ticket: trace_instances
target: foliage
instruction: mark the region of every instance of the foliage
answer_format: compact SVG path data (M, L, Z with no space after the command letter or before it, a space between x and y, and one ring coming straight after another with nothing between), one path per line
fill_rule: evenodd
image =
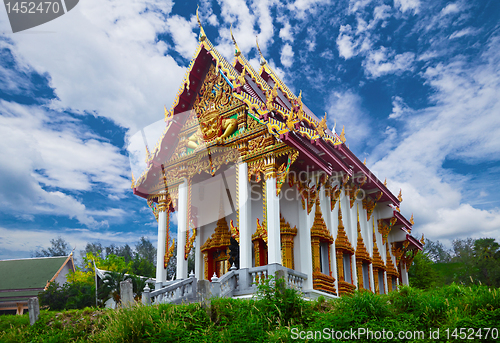
M70 254L71 250L69 243L65 241L61 236L55 239L51 239L51 246L47 249L41 249L31 253L32 257L48 257L63 256L67 256Z
M440 283L440 277L437 271L433 267L433 263L428 254L428 253L423 252L417 254L414 259L411 267L408 272L409 276L410 285L417 288L424 289L428 289L434 287Z
M66 283L62 286L53 281L45 291L39 293L40 306L46 306L52 310L75 309L83 308L95 305L95 286L84 283L76 282L78 283Z
M425 288L432 287L439 285L450 284L454 282L469 285L476 283L480 283L495 287L500 287L500 244L491 238L486 238L476 239L468 238L466 239L457 239L452 242L452 248L447 251L439 241L434 242L427 239L424 247L423 256L421 253L417 254L409 271L410 284L416 287Z
M305 308L305 302L300 293L295 289L286 287L286 281L282 278L275 278L270 276L258 285L257 296L260 301L260 305L272 323L280 323L285 325L292 324L292 318L301 319Z
M3 316L0 322L0 342L208 342L296 342L292 337L292 329L315 332L329 327L340 331L363 328L375 331L390 331L396 334L400 331L423 331L426 335L424 339L403 340L414 342L428 342L428 331L440 329L440 337L431 341L459 342L461 340L446 337L445 329L451 332L457 328L497 328L500 320L500 289L475 284L468 286L453 284L430 290L421 290L406 286L385 295L376 295L366 291L356 292L352 295L327 301L323 298L313 301L303 301L296 292L286 292L280 281L263 283L259 291L260 299L238 299L216 298L208 302L182 305L170 305L138 306L114 310L87 309L60 312L42 310L39 321L33 327L29 325L28 314L21 316ZM358 337L358 342L372 342L368 337ZM394 342L403 341L396 338L392 340L376 340L383 342ZM482 342L495 342L483 337Z
M434 262L439 263L445 263L449 262L451 258L450 254L446 249L442 243L438 241L432 241L428 239L425 240L424 250L423 252L427 254L430 259Z

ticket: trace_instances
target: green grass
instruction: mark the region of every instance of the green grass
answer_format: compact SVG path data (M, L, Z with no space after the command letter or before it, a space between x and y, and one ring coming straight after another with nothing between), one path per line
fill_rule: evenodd
M90 308L60 312L52 311L41 311L40 319L33 327L29 326L28 316L0 316L0 342L201 342L290 342L305 341L292 339L291 330L317 332L329 327L340 331L363 328L375 331L423 331L426 336L422 339L397 340L381 339L376 342L446 342L462 341L446 337L445 330L449 329L451 334L455 328L500 328L500 289L490 289L485 286L464 286L453 284L429 291L422 291L408 287L401 287L399 291L384 295L375 295L369 292L357 292L353 296L327 301L323 298L309 302L303 300L294 293L270 287L262 291L262 300L215 299L203 304L145 306L139 305L129 309L107 310ZM429 330L440 329L441 336L439 340L430 340L428 336ZM359 337L358 342L371 342L368 338ZM482 338L481 342L494 342L498 340ZM336 340L317 340L313 342L333 342Z

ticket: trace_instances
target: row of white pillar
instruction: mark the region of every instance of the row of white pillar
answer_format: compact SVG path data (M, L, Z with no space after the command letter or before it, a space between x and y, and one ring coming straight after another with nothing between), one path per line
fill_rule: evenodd
M239 223L240 242L246 242L246 244L240 244L240 268L252 268L252 248L251 239L252 233L250 187L248 179L248 166L245 162L238 164L237 173L239 199L238 203L239 215ZM276 178L268 178L265 182L267 219L268 249L268 264L282 264L281 257L280 226L280 205L279 198L276 194ZM187 278L187 262L184 258L184 247L186 243L186 233L188 225L187 216L188 181L184 180L179 186L178 210L177 258L176 279ZM296 240L299 251L299 256L307 256L312 257L310 230L314 220L314 210L308 214L299 201L297 204L299 216L298 235ZM165 211L160 211L158 218L158 236L156 277L157 283L166 281L166 271L164 264L167 216ZM296 268L307 275L309 279L303 284L304 289L312 289L312 263L311 258L302 258L295 262ZM196 256L195 263L196 274L200 277L200 271L203 267L202 263L199 238L201 232L197 232L195 252ZM335 246L331 245L331 259L332 273L336 276L336 255ZM327 204L323 188L320 193L321 203ZM370 282L373 288L374 283L372 266L370 269ZM403 283L407 284L406 270L402 273ZM327 224L330 228L334 221L326 216ZM351 243L356 244L357 233L352 235ZM353 272L353 282L357 285L357 273ZM352 260L352 265L355 269L356 263L354 254ZM323 213L328 213L327 209L323 208ZM336 290L338 286L336 281Z

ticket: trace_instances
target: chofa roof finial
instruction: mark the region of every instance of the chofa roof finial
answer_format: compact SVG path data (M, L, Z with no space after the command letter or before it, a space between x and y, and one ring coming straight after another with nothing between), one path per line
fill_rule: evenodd
M231 22L230 31L230 32L233 43L235 47L235 51L234 55L237 56L239 56L241 53L241 51L238 46L232 32L232 24Z
M263 55L259 46L258 41L258 36L256 36L256 43L257 47L260 57L260 62L261 66L265 65L267 62L263 56Z
M199 6L198 6L196 11L196 15L198 23L200 30L199 40L202 41L204 41L206 39L206 35L202 26L199 16Z

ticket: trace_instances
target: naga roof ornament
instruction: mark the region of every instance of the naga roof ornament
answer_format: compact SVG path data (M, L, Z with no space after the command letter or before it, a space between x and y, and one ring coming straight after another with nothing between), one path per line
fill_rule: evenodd
M267 62L264 57L259 46L258 41L258 36L256 36L256 41L257 49L259 53L260 57L260 65L263 66L267 63Z
M230 32L233 43L235 47L235 50L234 55L237 56L241 55L241 51L238 46L232 32L232 23L230 27Z
M199 16L199 7L198 5L196 12L197 21L200 29L199 39L200 41L204 41L206 39L206 35L202 26Z

